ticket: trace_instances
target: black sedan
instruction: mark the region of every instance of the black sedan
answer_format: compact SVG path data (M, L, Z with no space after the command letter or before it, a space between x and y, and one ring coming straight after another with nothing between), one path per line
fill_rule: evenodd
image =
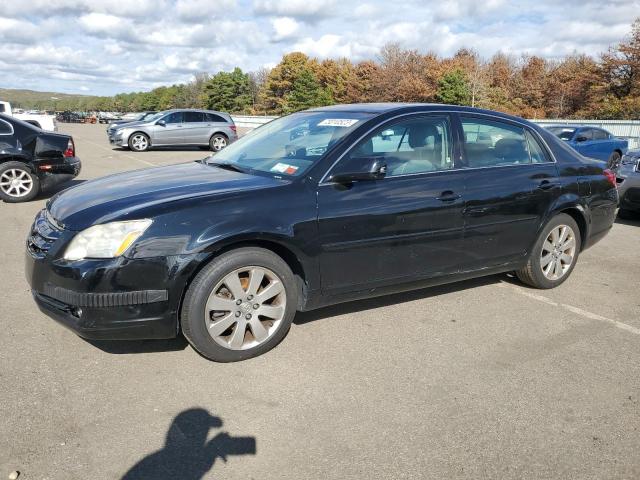
M201 161L111 176L74 187L54 197L36 219L27 241L26 273L40 310L84 337L95 339L171 338L182 332L199 353L216 361L237 361L265 353L284 338L296 312L350 300L514 270L522 281L536 288L553 288L568 279L581 252L606 235L613 223L618 199L614 174L575 152L550 133L522 119L493 112L457 106L406 104L364 104L326 107L292 114L260 127L216 155Z
M75 153L75 146L71 136L46 132L30 124L6 115L0 114L0 197L3 201L12 203L28 201L37 196L39 192L56 184L70 180L77 176L80 171L81 164Z

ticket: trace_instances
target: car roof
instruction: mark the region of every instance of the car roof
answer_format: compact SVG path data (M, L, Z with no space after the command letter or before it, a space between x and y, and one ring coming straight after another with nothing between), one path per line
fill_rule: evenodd
M435 112L440 111L467 113L475 113L499 117L520 122L524 121L528 123L525 119L500 112L489 110L465 106L445 104L425 103L355 103L353 104L340 104L321 107L311 109L307 111L344 112L352 112L382 114L393 112L398 113L409 113L415 111L431 111Z

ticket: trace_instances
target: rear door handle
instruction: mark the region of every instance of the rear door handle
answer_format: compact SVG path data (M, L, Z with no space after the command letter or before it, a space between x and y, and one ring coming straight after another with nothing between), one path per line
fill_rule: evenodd
M452 191L443 191L439 197L436 197L437 200L445 202L449 202L454 201L461 198L461 195L457 194L456 194Z
M547 180L544 180L539 184L538 189L543 190L548 190L556 187L560 184L556 182L551 182Z

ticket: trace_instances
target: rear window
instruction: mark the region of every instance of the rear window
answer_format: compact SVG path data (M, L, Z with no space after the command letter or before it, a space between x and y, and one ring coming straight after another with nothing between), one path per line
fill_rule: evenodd
M5 111L5 106L4 104L0 104L0 113L4 113Z
M227 120L226 120L222 117L218 115L210 113L206 113L205 115L206 119L205 121L209 122L222 123L227 123Z

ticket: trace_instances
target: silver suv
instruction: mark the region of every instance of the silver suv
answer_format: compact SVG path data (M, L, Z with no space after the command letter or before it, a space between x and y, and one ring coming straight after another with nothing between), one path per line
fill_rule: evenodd
M235 125L229 114L215 111L203 110L181 109L162 111L141 121L127 123L108 127L107 132L109 141L112 145L127 147L135 152L141 152L156 146L207 146L213 151L219 151L238 138Z

